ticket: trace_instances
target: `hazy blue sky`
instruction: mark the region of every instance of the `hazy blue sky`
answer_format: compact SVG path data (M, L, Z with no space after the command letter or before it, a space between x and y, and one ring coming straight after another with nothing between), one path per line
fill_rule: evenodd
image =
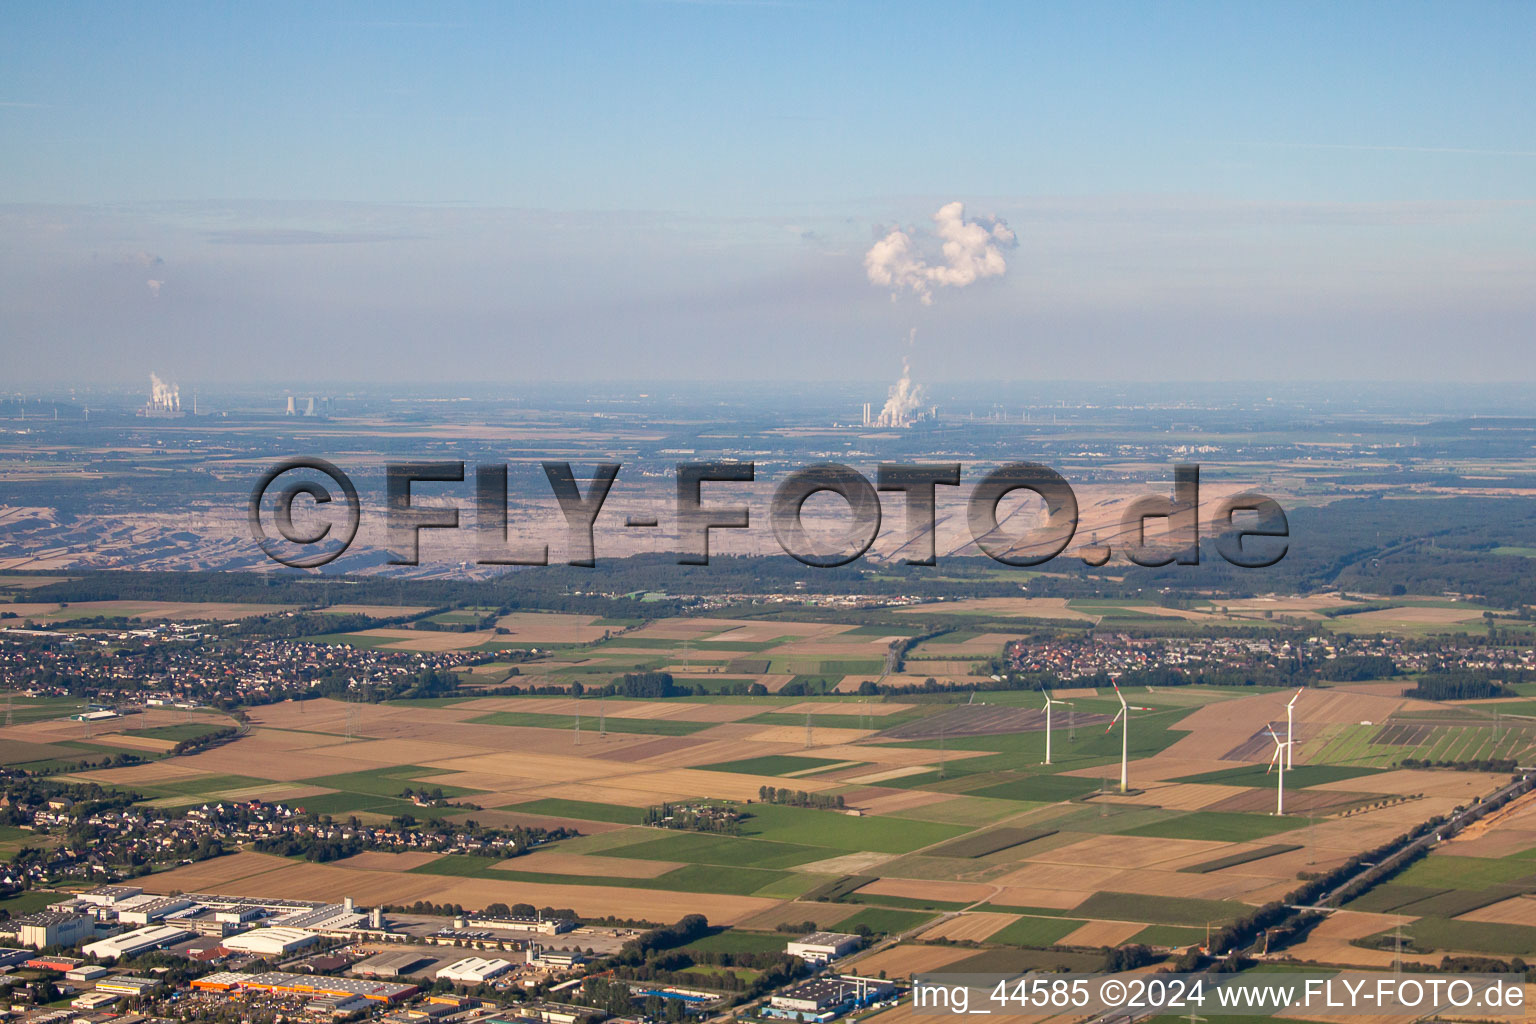
M558 4L7 4L0 12L0 345L8 381L137 379L152 369L181 382L244 378L498 379L604 377L891 378L914 326L917 377L1533 379L1536 314L1536 3L929 4L580 1ZM868 283L862 254L894 225L931 252L931 214L951 200L1006 221L1019 238L1005 275L939 294L931 308Z

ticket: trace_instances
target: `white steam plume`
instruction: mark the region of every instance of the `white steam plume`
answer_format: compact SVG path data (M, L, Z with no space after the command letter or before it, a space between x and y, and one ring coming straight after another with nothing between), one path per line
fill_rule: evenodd
M865 257L866 271L871 282L891 289L893 293L911 290L924 305L932 305L935 287L962 288L981 278L1002 276L1007 270L1002 250L1017 245L1016 234L999 218L965 219L963 202L956 201L944 205L933 216L938 237L942 240L943 261L931 263L915 251L912 238L899 228L893 229L869 249Z
M168 384L152 372L150 376L152 389L150 405L153 409L163 411L179 411L179 389L177 385Z

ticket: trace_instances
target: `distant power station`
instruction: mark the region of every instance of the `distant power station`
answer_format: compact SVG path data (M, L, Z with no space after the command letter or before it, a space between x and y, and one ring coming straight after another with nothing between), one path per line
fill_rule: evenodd
M151 393L149 399L140 412L143 416L154 417L178 417L184 415L180 402L179 387L174 384L168 384L156 374L150 373Z
M289 395L286 401L285 415L291 416L314 417L328 415L330 411L331 400L327 398L317 398L313 396L304 397Z

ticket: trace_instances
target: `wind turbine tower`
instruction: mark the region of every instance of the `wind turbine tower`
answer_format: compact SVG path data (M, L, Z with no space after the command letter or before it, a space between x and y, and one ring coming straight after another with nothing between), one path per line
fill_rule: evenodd
M1287 713L1286 762L1286 768L1294 768L1293 756L1294 738L1293 713L1295 704L1302 692L1303 687L1298 689L1286 706Z
M1052 765L1052 705L1060 704L1071 707L1070 702L1056 700L1051 696L1049 691L1042 691L1044 696L1044 708L1046 719L1046 733L1045 756L1044 765Z
M1278 766L1279 767L1276 816L1284 815L1284 777L1292 740L1281 741L1272 726L1267 729L1276 745L1275 752L1272 756L1267 774Z
M1106 735L1118 721L1122 723L1122 758L1120 780L1120 790L1122 794L1128 792L1128 727L1130 710L1149 711L1154 709L1147 707L1141 707L1128 705L1116 681L1112 679L1112 685L1121 705L1121 709L1114 717L1106 730Z

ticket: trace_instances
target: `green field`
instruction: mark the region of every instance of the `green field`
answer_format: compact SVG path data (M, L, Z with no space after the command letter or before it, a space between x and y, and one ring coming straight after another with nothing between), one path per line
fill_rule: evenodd
M926 851L928 856L943 857L977 858L1025 844L1056 834L1058 830L1051 828L1001 828L956 839Z
M852 932L862 925L876 933L891 934L902 933L917 927L934 918L936 914L878 907L867 907L849 917L837 922L836 927L840 932Z
M1346 725L1333 727L1322 745L1308 747L1308 761L1315 764L1348 765L1390 768L1406 758L1436 761L1478 761L1492 759L1523 760L1536 752L1536 721L1505 719L1496 725L1490 714L1483 722L1431 726L1417 743L1387 743L1378 741L1394 725L1413 725L1413 718L1393 718L1385 725ZM1462 708L1448 707L1446 713L1462 713Z
M1285 770L1286 788L1303 788L1377 774L1378 770L1370 767L1326 764L1308 764ZM1178 778L1170 781L1181 783L1195 783L1253 787L1273 787L1276 783L1274 774L1266 765L1249 765L1241 767Z
M179 724L124 730L126 735L166 740L176 742L198 738L210 734L225 726L210 723L200 724Z
M1203 925L1207 922L1224 923L1244 915L1253 908L1241 902L1112 892L1097 892L1073 909L1072 913L1088 918L1129 921L1143 921L1150 924Z
M784 933L743 931L735 929L719 929L682 947L685 950L705 952L744 953L766 953L783 952L787 943L795 937Z
M985 941L991 943L1041 948L1055 945L1064 937L1087 922L1081 919L1050 917L1022 917L989 936Z
M516 859L506 862L490 857L459 854L440 857L432 862L409 869L409 873L599 887L641 888L663 891L748 895L789 877L787 873L756 868L709 865L687 865L654 878L629 878L613 876L570 875L516 870Z
M1412 940L1414 949L1440 951L1464 951L1502 956L1528 956L1536 954L1536 927L1532 926L1451 920L1440 918L1424 918L1404 928L1404 936ZM1392 934L1384 931L1381 938Z
M786 868L841 855L841 850L790 843L745 839L700 833L652 829L643 831L658 837L605 851L599 855L615 858L723 865L738 865L769 868Z
M796 774L813 774L844 762L819 758L788 755L767 755L748 759L696 766L702 770L743 774L781 777Z
M1498 859L1458 856L1433 853L1411 865L1393 880L1393 884L1439 889L1478 889L1520 881L1536 881L1531 862L1519 859Z
M582 729L598 734L600 720L595 708L592 714L582 716L500 711L469 719L470 724L552 729L574 731L579 720ZM626 718L608 715L601 720L606 731L615 733L681 736L711 728L715 723L667 719L648 719Z
M753 804L751 810L752 816L741 823L742 836L786 843L809 843L846 852L866 851L888 853L905 853L956 837L970 830L965 827L931 822L875 816L857 817L834 812L767 804Z
M1161 838L1215 840L1229 842L1247 842L1294 830L1307 824L1306 820L1288 816L1280 817L1268 815L1204 811L1190 813L1121 830L1116 830L1116 834Z
M8 912L11 918L20 917L40 910L71 897L70 893L47 892L36 890L29 890L0 901L0 910Z
M1204 942L1206 937L1205 928L1170 925L1151 925L1132 936L1128 941L1145 945L1181 948Z

